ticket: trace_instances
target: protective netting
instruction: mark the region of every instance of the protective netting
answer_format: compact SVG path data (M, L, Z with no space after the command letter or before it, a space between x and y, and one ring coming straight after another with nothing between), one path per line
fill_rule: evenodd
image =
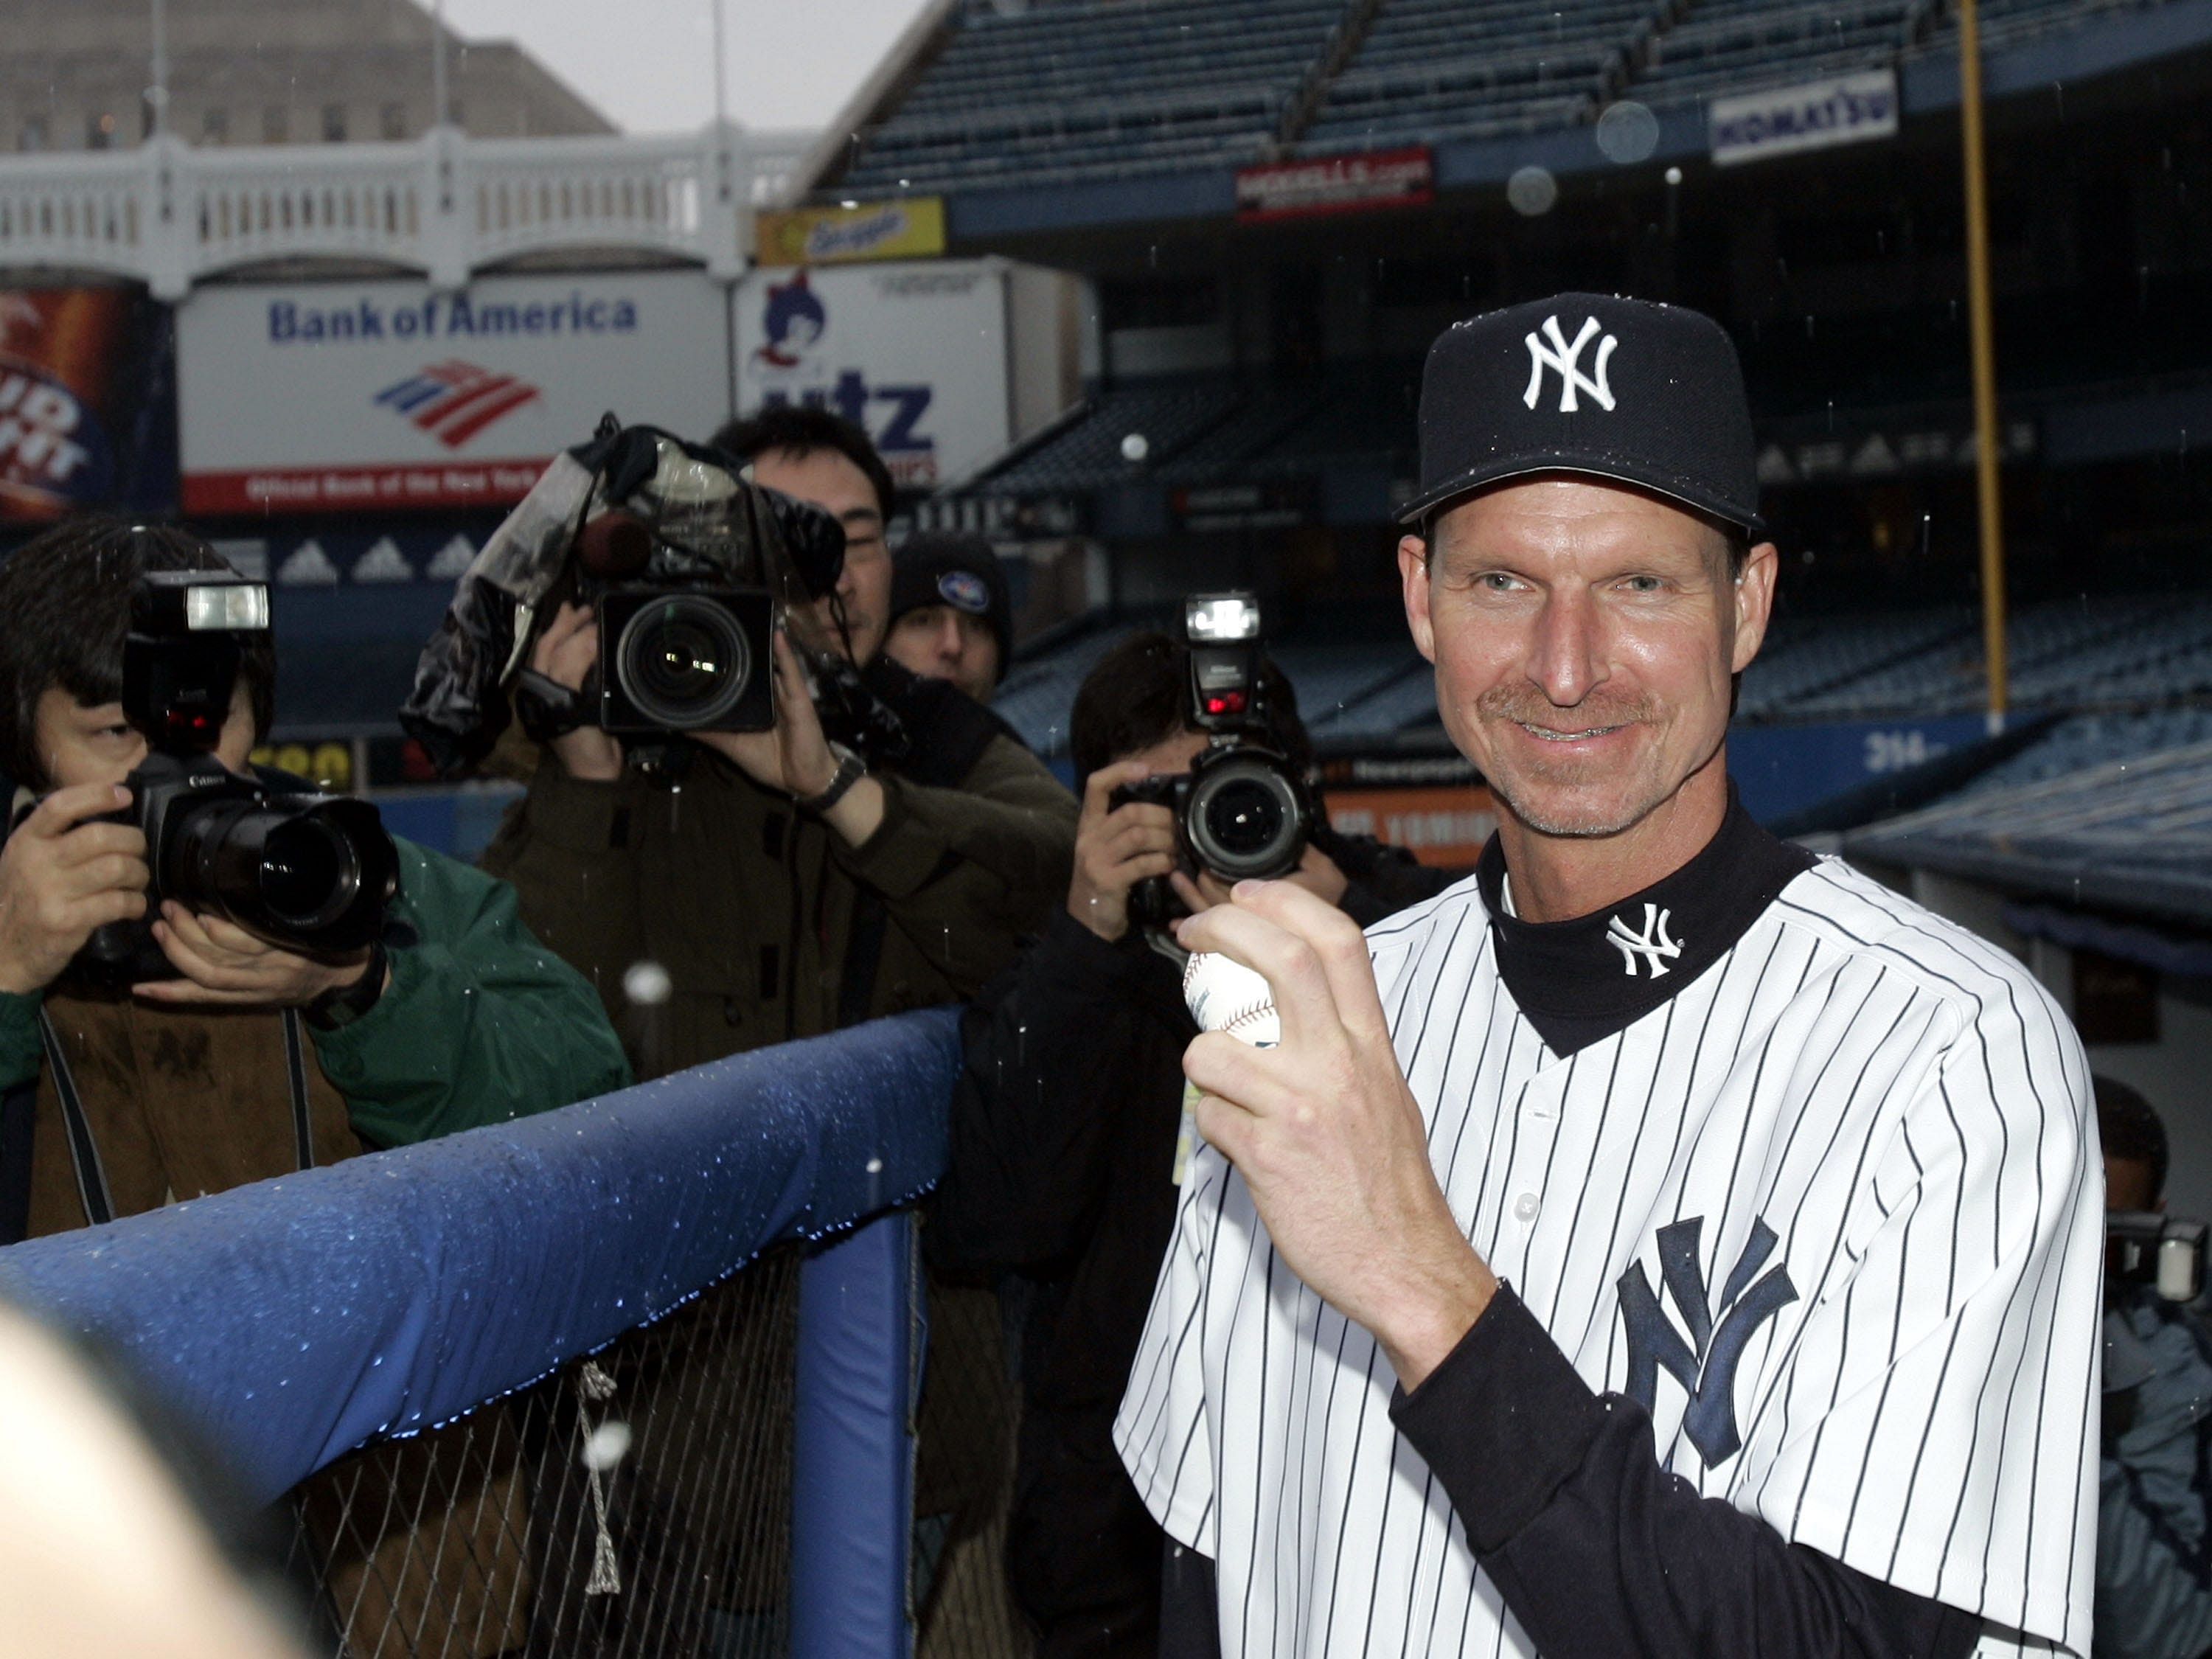
M293 1569L313 1599L317 1650L349 1659L406 1655L471 1659L504 1656L703 1656L734 1659L781 1654L787 1647L792 1423L799 1250L781 1249L678 1311L525 1389L427 1434L373 1444L336 1462L296 1488Z
M373 1444L336 1462L296 1488L291 1570L312 1599L316 1650L339 1659L520 1659L677 1655L759 1659L787 1652L794 1365L800 1250L783 1249L662 1320L514 1395L428 1433ZM911 1590L916 1653L925 1659L1019 1659L1032 1644L1006 1587L1003 1548L1015 1442L1016 1399L1000 1300L988 1286L930 1281L927 1291L927 1356L917 1425Z
M1018 1398L1007 1358L1012 1351L999 1297L988 1285L933 1276L927 1280L928 1343L918 1425L912 1583L918 1613L916 1651L921 1659L1010 1659L1032 1650L1027 1626L1007 1591L1005 1568L1006 1526L1012 1497Z

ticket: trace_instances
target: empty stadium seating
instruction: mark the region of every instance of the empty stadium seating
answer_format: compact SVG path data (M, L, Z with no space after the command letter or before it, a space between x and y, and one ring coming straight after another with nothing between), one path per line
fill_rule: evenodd
M2043 764L2061 771L2098 749L2098 732L2144 733L2150 747L2211 735L2212 672L2212 595L2122 595L2046 602L2020 611L2008 631L2013 706L2021 710L2105 710L2081 715L2060 731L2089 735L2052 740ZM1781 620L1743 680L1739 721L1793 723L1972 714L1984 702L1978 616L1966 605L1907 611ZM1317 740L1379 738L1436 723L1431 675L1405 640L1343 643L1311 627L1285 638L1274 653L1297 690L1302 714ZM996 707L1042 753L1064 753L1066 717L1076 688L1100 654L1138 623L1096 618L1088 629L1015 669ZM2142 704L2179 705L2144 713Z
M1907 40L1908 23L1921 9L1910 0L1692 0L1680 21L1650 38L1644 62L1628 86L1627 95L1658 106L1876 68L1893 61Z
M889 113L860 133L837 193L1059 185L1238 167L1265 159L1285 137L1306 155L1483 137L1582 124L1620 96L1662 107L1883 66L1915 54L1956 52L1950 0L1383 0L1368 14L1364 35L1350 27L1365 9L1347 0L973 0L954 14L941 46ZM1992 52L2155 0L1980 0L1984 46ZM1341 29L1351 55L1323 80Z
M2142 9L2157 0L1978 0L1978 27L1984 52L2002 50L2047 33L2072 27L2102 15ZM1926 52L1954 54L1957 49L1955 8L1945 5L1935 27L1929 31L1919 49Z
M860 135L860 155L841 185L847 191L1078 181L1172 168L1235 165L1256 159L1275 133L1284 110L1344 15L1342 0L1123 0L1119 3L1061 3L1006 14L987 4L963 11L943 50L887 122Z
M1608 69L1618 70L1631 37L1650 24L1653 0L1580 0L1571 5L1544 0L1387 0L1357 55L1333 82L1302 146L1308 154L1448 140L1570 123L1594 112Z

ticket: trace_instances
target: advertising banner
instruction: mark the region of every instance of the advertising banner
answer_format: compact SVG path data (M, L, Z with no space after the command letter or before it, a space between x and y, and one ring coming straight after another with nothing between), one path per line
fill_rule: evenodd
M1711 158L1717 165L1728 165L1894 136L1899 125L1899 97L1895 71L1886 68L1768 91L1713 99L1707 106Z
M636 274L488 278L452 295L406 281L201 288L179 308L177 348L185 511L203 514L501 505L520 499L554 453L588 439L604 411L703 441L729 415L724 291L702 273L658 271Z
M759 264L777 267L923 258L942 254L945 246L945 220L942 198L916 197L890 201L765 212L757 218L757 252Z
M963 476L1004 450L1012 440L1006 267L994 262L929 263L753 273L736 290L736 337L741 410L793 402L825 407L865 427L902 489L925 490Z
M1488 787L1465 758L1439 744L1436 752L1342 752L1324 757L1320 765L1331 826L1341 834L1370 836L1409 850L1425 866L1471 870L1498 822Z
M168 310L136 288L0 289L0 522L40 521L93 507L165 512L175 501L175 422Z
M1255 167L1238 170L1236 178L1237 217L1245 222L1394 206L1426 204L1433 197L1432 153L1424 145L1401 149Z

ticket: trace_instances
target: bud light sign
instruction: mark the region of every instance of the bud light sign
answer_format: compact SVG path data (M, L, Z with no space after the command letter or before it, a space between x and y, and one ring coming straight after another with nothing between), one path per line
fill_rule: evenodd
M168 396L167 311L132 289L113 289L0 290L0 520L45 520L95 506L162 510L173 501L174 415Z
M996 263L932 263L756 272L738 288L736 299L740 408L748 412L778 404L811 404L838 414L865 428L902 489L927 490L965 477L1004 450L1010 441L1006 272Z

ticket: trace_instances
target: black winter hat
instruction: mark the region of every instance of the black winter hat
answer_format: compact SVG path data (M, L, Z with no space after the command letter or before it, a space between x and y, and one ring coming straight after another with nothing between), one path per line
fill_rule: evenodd
M1765 526L1759 514L1753 434L1741 371L1732 342L1715 321L1695 311L1623 297L1571 293L1496 311L1454 325L1434 342L1425 362L1419 405L1420 489L1399 514L1401 523L1424 521L1452 499L1501 481L1538 472L1570 471L1638 485L1763 537Z
M1012 661L1012 604L1010 586L1004 568L988 541L980 536L954 532L931 532L911 537L895 555L890 605L891 623L914 611L943 604L984 620L999 644L999 675L1002 679Z

